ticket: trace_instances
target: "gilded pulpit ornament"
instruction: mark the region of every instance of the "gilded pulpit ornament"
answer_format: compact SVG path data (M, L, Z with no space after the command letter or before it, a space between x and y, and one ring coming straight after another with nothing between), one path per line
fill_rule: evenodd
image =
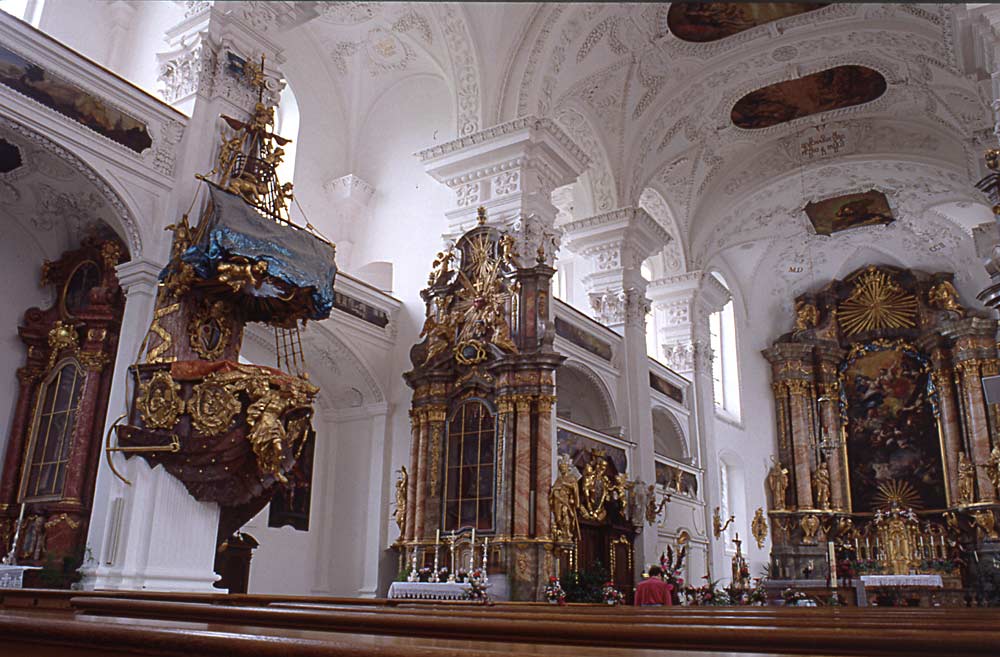
M193 315L188 325L188 332L191 348L202 358L206 360L216 360L221 358L231 338L231 330L226 319L228 308L224 301L216 301L202 307L198 314Z
M848 335L886 328L909 328L915 326L918 303L916 297L900 288L887 272L878 270L872 266L856 279L853 290L848 298L838 306L838 315L840 324Z
M147 428L156 429L170 429L177 423L178 418L183 411L184 403L179 397L180 386L176 384L167 371L160 370L156 372L148 382L141 384L136 404L143 422Z
M396 482L394 519L400 531L403 532L405 526L407 509L408 481L408 474L405 466L401 466L399 476Z
M751 525L751 532L757 544L758 548L763 548L767 535L767 524L762 507L758 507L753 518Z
M780 462L775 461L767 476L767 480L772 496L772 502L774 510L785 510L786 494L789 482L788 469L783 467Z
M974 526L981 534L983 539L992 540L1000 539L995 526L995 517L993 511L989 509L980 509L971 512Z
M815 515L810 514L802 517L799 524L803 532L803 544L815 544L817 541L817 533L820 527L820 519Z
M959 453L958 472L958 482L959 504L970 504L974 501L975 495L975 466L968 459L964 451Z
M242 407L236 397L222 385L214 381L211 375L202 383L193 387L191 397L186 404L187 411L191 418L195 429L208 436L216 436L223 432L229 427Z
M830 508L830 497L831 493L830 484L830 475L828 467L825 462L821 462L817 467L813 474L812 481L815 494L815 499L817 507L824 510Z
M553 537L556 541L577 541L580 536L578 514L580 508L579 487L579 477L572 471L573 467L568 457L564 456L558 462L558 476L551 486L549 494L550 509L553 521L552 525Z

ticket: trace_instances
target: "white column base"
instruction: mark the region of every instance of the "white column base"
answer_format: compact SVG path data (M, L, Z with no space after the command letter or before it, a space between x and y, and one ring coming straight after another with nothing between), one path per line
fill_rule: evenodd
M215 545L220 512L218 504L199 502L190 495L180 481L168 473L162 466L151 470L144 459L134 455L121 469L133 486L115 487L121 501L111 500L102 555L94 555L99 561L82 569L81 587L85 589L147 590L189 592L221 592L212 586L219 577L214 571ZM114 509L120 505L120 516Z

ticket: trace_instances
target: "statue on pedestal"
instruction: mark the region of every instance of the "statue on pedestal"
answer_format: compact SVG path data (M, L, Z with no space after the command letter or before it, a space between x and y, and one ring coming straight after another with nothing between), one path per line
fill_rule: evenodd
M767 481L772 495L772 502L775 510L785 510L786 493L789 481L788 471L779 461L775 461L767 477Z
M397 525L401 533L404 529L407 510L407 496L408 474L405 466L401 466L398 480L397 478L395 496L396 494L396 506L394 516Z
M825 462L821 462L817 467L813 475L813 484L815 495L816 504L819 509L830 509L830 498L831 488L830 475L828 466Z
M973 502L975 498L975 466L968 459L965 452L959 452L958 471L958 482L959 504L969 504Z
M573 466L568 458L564 457L559 460L558 467L559 474L552 486L549 495L550 508L553 518L553 534L556 541L576 541L579 537L579 530L578 511L580 503L578 484L579 479L571 470Z

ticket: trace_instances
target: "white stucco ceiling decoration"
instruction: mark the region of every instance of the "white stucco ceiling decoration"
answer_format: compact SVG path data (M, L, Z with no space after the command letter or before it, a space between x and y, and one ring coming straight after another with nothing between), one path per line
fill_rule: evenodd
M80 239L92 230L116 230L106 222L118 214L107 200L106 191L100 188L87 176L80 163L67 160L44 148L42 143L29 139L27 135L0 123L0 137L19 148L23 164L7 174L0 174L0 214L8 221L15 221L34 238L46 256L51 259L58 257L63 251L79 244Z

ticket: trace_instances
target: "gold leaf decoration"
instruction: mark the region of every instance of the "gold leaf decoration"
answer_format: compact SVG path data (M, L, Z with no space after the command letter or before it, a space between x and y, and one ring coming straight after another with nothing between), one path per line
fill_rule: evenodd
M874 268L870 268L859 277L849 298L839 305L838 318L846 333L850 335L866 331L888 328L909 328L914 326L917 312L917 298L901 289L888 273Z
M892 479L878 484L878 491L873 497L873 501L879 509L888 509L895 503L901 508L920 509L924 506L920 496L911 483L905 480Z

